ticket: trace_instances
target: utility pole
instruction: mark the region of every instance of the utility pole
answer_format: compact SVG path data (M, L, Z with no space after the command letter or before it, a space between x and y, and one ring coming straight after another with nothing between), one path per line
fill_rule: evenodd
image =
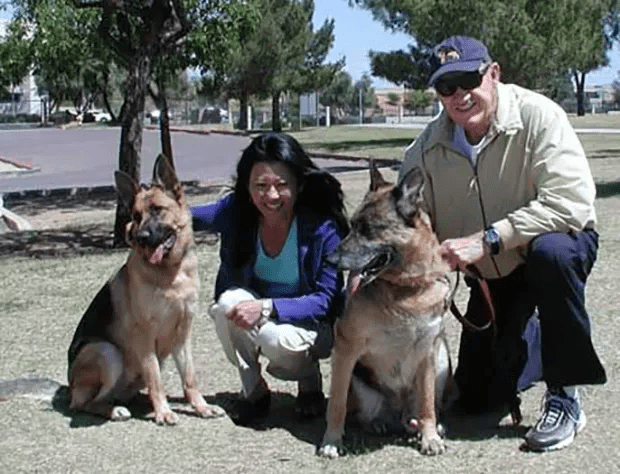
M362 92L362 88L360 83L359 94L359 121L360 125L363 125L363 107Z

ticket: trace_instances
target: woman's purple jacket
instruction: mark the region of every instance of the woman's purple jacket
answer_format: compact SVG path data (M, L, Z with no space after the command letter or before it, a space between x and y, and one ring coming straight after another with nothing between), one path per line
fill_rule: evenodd
M309 213L300 211L297 215L299 250L300 287L298 296L273 298L273 302L280 322L308 325L313 328L318 322L327 318L332 320L340 314L344 306L343 275L336 267L325 259L335 248L343 237L332 219L319 218ZM194 230L207 230L220 235L220 256L221 262L215 284L215 300L224 291L235 286L253 290L253 269L256 256L254 251L250 260L239 268L234 268L232 261L232 253L233 237L238 230L234 224L237 220L232 217L238 212L235 195L231 193L216 202L191 208ZM256 234L246 241L256 249ZM266 298L270 295L259 295Z

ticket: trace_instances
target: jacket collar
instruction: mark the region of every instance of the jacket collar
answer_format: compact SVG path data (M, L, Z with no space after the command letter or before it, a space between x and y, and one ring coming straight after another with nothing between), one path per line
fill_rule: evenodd
M518 100L513 86L500 83L498 85L498 105L495 117L492 121L491 126L490 133L494 136L500 133L504 133L511 135L522 129L523 125L518 105ZM453 150L453 138L455 125L444 109L439 116L432 121L429 127L429 136L423 151L426 151L436 145L442 145Z

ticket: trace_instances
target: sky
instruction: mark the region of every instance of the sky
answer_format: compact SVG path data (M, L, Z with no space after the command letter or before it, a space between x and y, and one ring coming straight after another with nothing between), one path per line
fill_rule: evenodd
M348 0L315 0L314 27L319 28L325 20L333 18L335 22L335 40L334 45L328 56L327 61L335 61L344 56L346 61L345 69L351 76L354 82L359 80L364 72L370 73L370 62L368 56L368 50L385 51L405 49L410 42L410 38L403 34L386 31L380 23L373 20L370 12L354 7L348 7ZM600 85L609 84L618 77L620 69L620 49L617 42L610 55L611 65L590 73L586 77L586 85ZM372 78L374 87L390 86L391 84L379 78ZM7 11L0 11L0 19L6 18L10 16Z
M410 42L410 37L400 33L394 34L384 29L381 23L374 21L370 12L356 7L348 7L348 0L315 0L315 9L313 21L316 30L329 18L335 19L335 42L327 60L334 61L345 55L346 62L345 70L351 75L354 82L360 79L364 72L370 73L370 62L368 58L368 50L386 51L405 49ZM620 69L620 50L616 44L610 55L611 65L586 74L586 85L602 85L609 84L618 77ZM372 78L375 87L382 87L392 85L378 78Z

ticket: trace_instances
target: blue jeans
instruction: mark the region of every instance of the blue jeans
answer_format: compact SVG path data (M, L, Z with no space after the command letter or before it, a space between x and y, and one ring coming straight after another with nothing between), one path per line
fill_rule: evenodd
M455 377L461 393L461 406L468 411L479 411L499 406L514 399L517 389L517 382L527 360L527 346L522 336L528 320L537 307L540 324L543 379L549 387L606 383L606 374L592 344L590 319L585 307L585 284L596 258L598 247L598 234L591 229L576 233L549 233L540 235L531 242L526 262L506 277L487 281L497 314L495 327L481 332L462 331L458 362ZM484 302L477 283L468 279L471 292L466 315L472 322L482 324L484 316Z

